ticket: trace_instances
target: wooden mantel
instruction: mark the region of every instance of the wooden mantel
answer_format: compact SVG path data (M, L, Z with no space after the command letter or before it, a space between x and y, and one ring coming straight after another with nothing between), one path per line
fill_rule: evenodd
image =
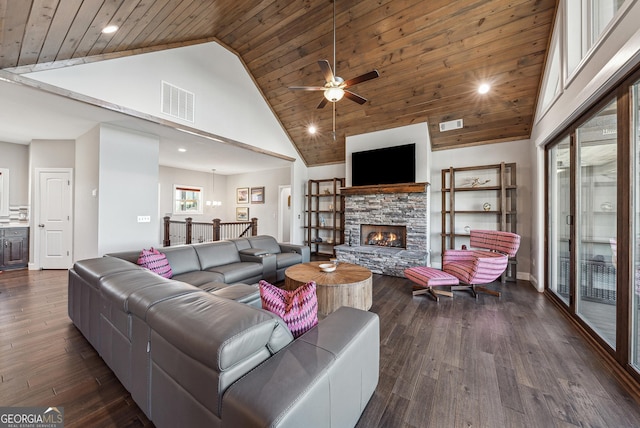
M426 181L419 183L412 183L390 184L380 185L360 186L346 187L340 188L340 193L343 195L362 195L373 194L396 193L421 193L426 192L429 185Z

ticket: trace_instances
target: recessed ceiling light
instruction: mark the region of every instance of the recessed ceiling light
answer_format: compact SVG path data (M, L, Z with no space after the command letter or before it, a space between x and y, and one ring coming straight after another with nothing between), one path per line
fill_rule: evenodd
M488 93L490 89L490 85L486 83L482 83L478 88L478 92L481 94L485 94Z
M115 32L117 31L119 27L115 25L110 25L102 29L102 33L106 34L110 34Z
M315 134L317 131L317 129L314 125L310 125L308 128L308 132L311 134Z
M178 148L178 151L183 153L187 151L187 149L183 148Z

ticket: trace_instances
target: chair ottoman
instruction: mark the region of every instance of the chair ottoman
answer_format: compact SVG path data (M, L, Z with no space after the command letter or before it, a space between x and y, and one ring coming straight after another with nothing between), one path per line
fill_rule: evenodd
M447 291L435 289L432 287L443 286L451 286L459 284L459 280L455 276L434 268L422 266L409 268L404 270L404 274L406 278L414 282L413 289L413 296L429 293L436 301L440 301L438 295L444 295L449 297L453 297L453 293L451 291Z

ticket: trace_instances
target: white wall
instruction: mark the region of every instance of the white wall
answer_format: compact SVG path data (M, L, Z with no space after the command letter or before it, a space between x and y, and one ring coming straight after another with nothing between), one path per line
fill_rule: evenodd
M228 208L231 202L229 195L231 193L227 188L227 177L219 174L207 173L176 168L161 166L159 170L160 195L159 208L160 227L158 232L161 243L163 239L163 217L167 215L177 221L184 221L186 217L191 217L194 222L198 222L211 223L213 219L220 218L223 222L230 221L235 221L235 217L232 218L227 215ZM203 187L203 214L199 215L194 214L182 215L173 213L173 202L174 198L173 189L174 185L181 185ZM206 205L206 201L215 201L213 200L222 202L222 206Z
M249 218L258 218L258 234L265 235L278 236L279 186L284 185L289 185L291 182L291 168L280 168L277 169L247 174L242 174L227 176L227 186L231 194L227 204L223 204L226 218L235 220L235 211L236 207L249 207ZM265 204L246 203L236 204L236 189L244 187L264 187Z
M35 168L73 168L75 163L75 140L33 140L30 145L30 172L32 183L35 178Z
M416 182L428 182L430 175L430 163L429 154L431 150L427 123L417 124L346 137L345 156L345 168L346 186L351 186L351 164L352 158L351 154L355 152L416 143Z
M230 202L229 193L231 193L227 188L227 176L217 174L160 166L159 172L160 194L159 210L161 220L163 216L168 215L177 220L183 220L187 217L191 217L196 222L210 222L215 218L219 218L224 221L235 221L235 216L232 220L225 211ZM173 189L174 185L181 185L203 187L203 213L200 215L191 214L185 215L173 214ZM205 201L220 201L224 204L220 207L206 206Z
M102 255L110 252L159 246L158 232L159 228L158 193L159 168L158 164L159 150L159 141L157 137L134 132L107 125L100 126L99 171L99 215L98 253ZM137 223L137 216L150 216L150 223Z
M340 164L322 165L324 166L310 167L308 169L308 180L314 179L315 180L321 179L340 178L346 178L346 163L338 163Z
M138 111L187 125L250 145L299 159L297 152L237 56L216 43L207 43L50 70L30 73L25 76ZM195 123L190 123L161 113L161 84L162 80L195 94Z
M183 122L187 125L217 135L296 159L292 166L286 184L292 185L292 208L291 241L297 243L302 241L302 215L304 200L303 184L307 181L306 166L272 112L238 57L214 42L162 51L26 74L28 77L167 120L179 123L183 121L161 114L161 84L163 80L195 94L195 123ZM228 194L222 217L235 219L235 195ZM256 210L263 216L266 212L264 208ZM244 119L250 123L241 123ZM257 179L249 181L261 182Z
M91 258L99 257L98 246L99 220L98 213L100 188L99 183L99 168L100 126L96 127L77 139L75 143L75 158L74 221L73 261Z
M308 169L301 161L297 161L293 164L290 178L292 197L291 226L291 242L297 244L303 244L305 237L303 226L304 226L304 216L306 188L308 178Z
M439 268L441 264L441 204L441 170L451 167L457 167L475 166L515 162L517 171L517 232L522 238L521 245L517 255L518 263L517 268L518 278L528 280L530 271L531 224L532 166L529 140L522 140L513 142L501 143L465 148L436 151L431 153L431 208L430 229L431 259L432 265Z
M9 169L9 205L22 206L27 206L29 203L28 181L29 183L29 146L25 145L0 142L0 168L5 168Z

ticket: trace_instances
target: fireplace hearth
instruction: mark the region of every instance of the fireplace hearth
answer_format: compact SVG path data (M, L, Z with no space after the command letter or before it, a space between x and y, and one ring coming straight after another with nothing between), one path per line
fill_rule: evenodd
M362 224L360 227L361 245L368 245L397 248L406 248L406 226L398 225L378 225Z

